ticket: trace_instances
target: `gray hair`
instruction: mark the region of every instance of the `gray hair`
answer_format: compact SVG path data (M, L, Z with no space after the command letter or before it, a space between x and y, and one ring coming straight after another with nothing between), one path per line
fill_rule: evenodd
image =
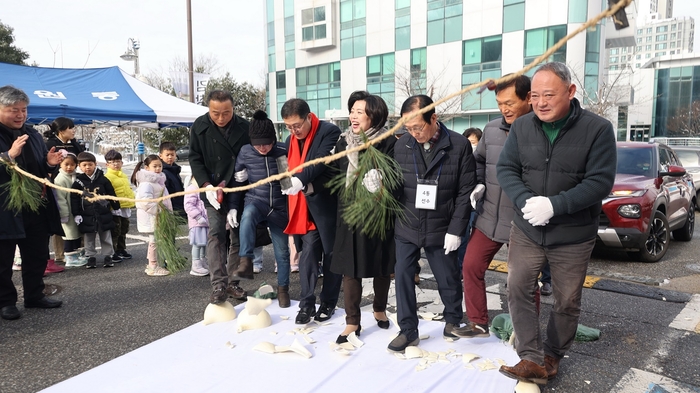
M549 71L553 73L563 81L567 86L571 84L571 74L568 67L564 63L558 62L550 62L542 65L538 67L533 76L539 72L544 71Z
M28 105L30 101L29 98L25 92L10 85L0 87L0 106L8 106L16 104L19 102L24 102Z

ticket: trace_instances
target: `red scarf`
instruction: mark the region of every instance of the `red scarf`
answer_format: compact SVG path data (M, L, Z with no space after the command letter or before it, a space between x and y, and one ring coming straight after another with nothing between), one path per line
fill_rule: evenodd
M302 191L294 195L288 195L288 204L289 222L283 233L291 235L303 235L316 228L308 213L308 207L306 198ZM288 147L288 165L291 170L304 163L308 152L319 125L319 120L314 113L310 113L309 116L311 124L311 129L304 141L303 151L300 150L298 141L294 135L290 139L290 143Z

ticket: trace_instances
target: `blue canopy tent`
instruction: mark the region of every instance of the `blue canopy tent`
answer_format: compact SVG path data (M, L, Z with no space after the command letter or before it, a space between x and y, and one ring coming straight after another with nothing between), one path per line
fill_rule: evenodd
M95 123L109 125L134 126L158 128L180 126L190 126L196 118L207 112L207 108L171 96L140 81L116 67L89 69L68 69L32 67L0 63L0 86L11 85L24 91L30 98L28 109L28 123L39 124L50 122L57 117L64 116L72 119L78 124Z

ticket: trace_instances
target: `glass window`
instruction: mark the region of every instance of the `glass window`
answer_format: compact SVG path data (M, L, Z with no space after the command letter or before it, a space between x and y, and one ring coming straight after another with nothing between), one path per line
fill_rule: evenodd
M677 25L673 24L671 26L671 31L675 31L676 30L676 26Z
M314 30L313 26L308 26L310 27L303 27L302 30L302 41L309 41L314 39Z
M525 3L521 2L516 4L508 5L509 6L504 5L503 12L503 32L509 32L516 31L524 29Z
M395 3L395 9L400 9L410 7L411 0L396 0Z
M569 0L569 4L568 23L583 23L587 21L588 1L586 0Z
M666 32L668 30L668 26L666 25L664 26L658 26L656 29L656 31L657 33L662 32Z
M614 63L618 62L618 57L614 56L616 57L611 57L610 60L610 62Z
M613 55L618 54L619 52L618 48L614 48L610 50L610 54Z
M314 28L315 39L322 39L326 38L326 24L321 24L319 25L315 25Z
M313 23L313 9L304 9L301 14L302 16L302 25L305 25Z
M325 6L320 6L322 7L318 7L314 8L314 22L318 22L325 21Z
M646 34L650 34L652 33L652 29L651 27L646 29Z
M365 56L366 48L366 39L365 0L341 0L340 14L341 24L340 36L341 40L341 59L345 59Z
M646 51L650 51L652 49L652 45L645 45L645 49Z
M282 89L286 88L286 71L280 71L276 73L276 88L278 89Z
M647 36L645 41L648 42L652 42L653 37L651 36Z
M667 44L665 43L659 43L661 44L656 44L655 47L656 50L665 49L667 48Z
M660 34L662 35L657 35L656 38L657 43L659 41L663 41L667 40L667 34Z
M427 12L427 41L429 45L457 41L461 40L463 20L462 15L462 1L446 0L429 0Z
M395 29L395 48L398 52L398 50L410 49L410 26L405 27L400 27Z
M552 26L545 28L529 30L525 32L525 65L530 64L538 56L544 53L547 49L553 45L566 35L566 25L560 25L558 26ZM552 55L549 61L558 61L565 62L566 58L566 45L565 45Z

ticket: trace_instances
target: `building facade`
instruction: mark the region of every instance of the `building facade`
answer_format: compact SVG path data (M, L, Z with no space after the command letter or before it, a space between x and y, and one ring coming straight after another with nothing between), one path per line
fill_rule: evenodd
M281 106L288 99L296 97L305 99L320 118L342 121L348 116L347 99L354 90L367 90L384 98L392 115L397 116L402 102L412 94L428 94L436 101L479 81L517 71L534 60L560 39L600 12L604 2L596 0L358 0L265 0L267 30L267 104L271 119L279 123ZM600 57L605 37L603 26L597 26L574 37L549 58L567 63L585 88L596 89L601 75ZM448 101L438 108L438 114L448 127L460 132L469 127L482 127L491 119L500 116L493 92L487 91L480 95L473 91Z

